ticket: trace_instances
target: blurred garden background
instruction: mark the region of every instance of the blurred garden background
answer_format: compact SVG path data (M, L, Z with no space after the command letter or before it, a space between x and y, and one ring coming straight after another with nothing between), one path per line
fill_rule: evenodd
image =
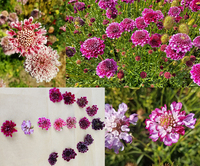
M130 125L130 134L134 137L132 143L124 143L124 150L119 152L118 154L114 153L114 150L110 150L106 148L106 153L105 151L106 158L105 160L106 166L199 166L200 160L200 126L199 128L200 120L200 88L195 87L193 88L183 88L179 89L165 88L160 89L156 88L106 88L106 94L105 100L106 104L111 104L116 111L118 110L118 105L123 102L128 105L128 110L125 115L128 117L134 113L138 113L138 120L136 125ZM167 105L168 110L170 110L170 105L173 101L180 102L183 104L181 111L185 110L186 114L193 113L196 115L193 117L197 119L194 129L186 128L185 136L180 136L179 141L171 146L167 146L162 143L159 139L154 143L149 137L149 132L146 128L145 119L149 119L149 115L156 108L161 109L161 106Z

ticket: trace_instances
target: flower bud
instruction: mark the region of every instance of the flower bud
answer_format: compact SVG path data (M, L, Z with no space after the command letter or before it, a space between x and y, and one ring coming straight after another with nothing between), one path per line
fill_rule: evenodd
M161 38L161 41L163 44L168 42L169 40L169 35L167 34L163 34Z
M169 16L166 16L163 22L163 25L165 29L169 29L173 27L174 21L173 17Z
M192 19L188 22L188 26L189 24L190 26L194 24L195 20L196 19Z
M184 23L183 23L179 25L178 30L181 34L182 33L189 34L189 30L188 26Z

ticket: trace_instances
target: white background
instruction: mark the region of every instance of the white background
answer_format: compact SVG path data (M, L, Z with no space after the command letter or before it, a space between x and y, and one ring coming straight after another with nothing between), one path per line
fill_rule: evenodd
M63 100L58 103L51 102L49 98L49 88L0 88L0 126L7 120L11 120L17 124L16 128L18 132L13 133L13 137L6 137L1 131L0 136L0 166L49 166L48 158L50 153L57 152L59 157L55 166L105 166L105 153L104 138L105 140L104 130L93 130L91 126L85 130L81 129L77 121L86 116L91 122L93 118L100 118L100 120L104 122L105 88L59 88L62 94L66 91L75 94L75 99L86 96L89 104L83 108L79 107L76 102L71 105L65 105ZM53 127L54 119L61 118L65 120L70 116L73 117L75 116L77 120L76 128L69 129L65 126L62 131L56 131ZM77 143L84 140L85 134L91 134L94 139L94 143L88 146L89 150L85 153L79 153L76 147ZM21 129L22 120L30 120L34 128L34 133L30 135L25 135ZM76 157L68 162L62 158L62 153L65 148L73 148L77 154ZM51 120L52 127L48 130L38 127L37 123L39 117L45 117ZM94 117L89 117L85 111L87 106L97 105L99 109L97 113Z

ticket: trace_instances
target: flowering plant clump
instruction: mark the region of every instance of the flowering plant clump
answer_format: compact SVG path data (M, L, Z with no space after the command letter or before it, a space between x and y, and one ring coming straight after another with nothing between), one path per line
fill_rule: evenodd
M66 121L66 125L68 129L72 129L73 127L76 128L76 122L77 124L76 117L68 117Z
M119 153L119 150L123 151L124 150L124 146L122 142L119 140L122 140L126 142L127 143L131 143L132 141L132 136L129 134L127 133L130 131L129 127L130 123L134 125L136 125L136 123L138 119L137 114L131 114L129 118L124 115L125 113L128 109L127 105L124 103L120 104L117 113L111 105L107 104L105 106L105 128L106 132L105 137L105 147L109 149L114 149L115 154L116 153Z
M180 111L182 107L182 103L178 102L180 103L173 102L170 106L171 110L167 110L167 109L166 105L160 109L157 108L153 111L152 112L150 116L150 119L146 119L145 124L146 122L146 127L149 131L151 136L150 137L154 142L158 140L160 137L160 141L164 142L165 145L170 146L174 143L178 142L179 136L180 134L183 135L185 134L185 130L184 125L189 128L193 129L195 124L196 120L197 119L193 118L195 114L191 113L186 116L186 112L184 111Z
M43 130L45 128L47 131L51 126L51 124L50 119L44 118L46 117L42 117L38 119L38 123L39 127L41 127Z
M50 154L48 160L49 164L52 166L56 164L58 156L58 153L54 152Z
M75 159L76 155L77 155L75 151L73 151L75 150L71 148L67 148L63 151L62 156L62 158L68 162L72 159Z
M63 127L67 125L65 121L63 119L59 118L57 119L56 119L54 123L54 127L57 131L61 131L63 128Z
M82 129L86 129L90 126L91 122L85 117L83 117L83 118L79 120L79 125Z
M51 101L55 103L56 102L60 102L62 99L62 95L59 89L54 87L55 88L50 89L49 92L49 97Z
M18 131L14 128L16 125L11 119L10 121L6 120L1 127L1 132L3 132L3 133L6 137L10 137L8 136L12 137L12 135L15 131L16 132Z
M93 105L92 107L88 107L87 106L86 111L89 116L93 116L97 113L98 109L97 105Z
M33 126L31 126L31 124L30 120L24 121L26 120L24 120L21 125L21 129L23 130L24 134L29 134L27 135L33 134L34 130L33 131Z

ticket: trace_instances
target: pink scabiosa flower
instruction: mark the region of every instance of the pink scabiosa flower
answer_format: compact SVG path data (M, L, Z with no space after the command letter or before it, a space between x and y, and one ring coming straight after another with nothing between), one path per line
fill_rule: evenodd
M137 114L133 114L129 116L129 118L125 116L125 113L128 109L127 105L124 103L123 103L119 105L119 108L117 112L115 110L111 105L107 104L105 106L105 131L106 129L105 138L105 147L109 149L114 149L114 152L118 155L120 148L122 152L124 150L124 146L122 142L120 140L124 141L127 143L131 143L132 141L132 137L127 133L130 131L129 126L131 122L135 126L138 119Z
M111 19L115 19L116 18L118 14L118 10L115 8L109 8L106 10L106 14L107 18Z
M200 36L198 36L193 40L193 44L194 46L199 48L200 50Z
M76 2L74 5L74 12L77 13L77 11L83 11L86 7L85 8L85 3L81 2Z
M149 115L150 119L146 119L145 124L146 122L146 127L149 131L151 136L150 137L154 142L158 140L159 136L162 143L163 141L165 145L170 146L174 143L178 142L179 136L179 134L184 135L185 133L185 129L183 125L184 125L192 129L194 128L194 125L196 121L197 120L193 118L194 116L193 112L187 115L186 117L185 112L186 111L181 111L182 105L182 103L178 102L180 103L173 102L170 106L171 110L167 110L166 104L164 107L161 107L161 110L157 108Z
M51 101L55 103L56 102L60 102L62 99L62 95L59 89L54 87L55 88L50 89L49 92L49 97Z
M191 12L196 12L200 10L200 0L192 0L189 5L189 8L193 11Z
M16 30L10 30L6 32L8 35L9 40L12 44L16 53L21 53L22 56L26 56L31 55L36 53L36 55L43 45L47 43L47 38L48 37L42 36L46 34L46 31L43 27L41 30L41 23L32 23L33 21L33 17L31 17L28 20L26 19L25 18L24 22L18 22L18 21L10 23L11 28L13 28Z
M193 65L193 66L190 72L191 78L192 80L193 78L193 82L200 86L200 64L197 64Z
M57 74L59 70L57 66L60 66L61 64L58 60L59 56L57 53L57 51L52 49L53 48L44 46L39 49L37 54L27 56L27 57L24 63L24 67L26 72L30 72L28 73L34 78L36 78L37 82L44 82L42 81L50 82Z
M132 31L135 27L135 21L131 19L127 18L125 18L120 24L120 25L122 28L123 33L125 31L131 32L129 31Z
M184 6L186 7L184 8L189 7L190 3L192 0L182 0L181 3L182 6Z
M27 135L33 134L34 130L33 131L33 126L31 126L31 124L30 120L24 121L26 120L24 120L21 125L21 129L23 130L24 134L29 134Z
M181 11L182 10L178 7L174 6L175 7L170 7L169 12L168 10L168 15L173 16L171 17L175 17L179 16L179 15Z
M73 16L66 16L65 21L71 23L72 23L74 19Z
M39 120L38 122L39 128L40 126L43 130L45 128L47 131L51 126L51 124L50 119L44 118L46 117L42 117L37 120Z
M65 32L66 31L66 27L64 26L60 27L59 29Z
M87 97L82 97L77 99L77 103L79 107L83 108L88 104Z
M84 42L81 46L80 50L83 55L81 56L85 56L88 60L89 59L93 57L97 58L99 54L100 55L104 54L104 52L105 46L104 41L99 38L95 37L91 38L90 38L85 41Z
M15 48L14 48L12 43L10 42L9 41L9 37L6 36L1 39L1 43L0 44L2 45L3 51L5 54L6 55L10 55L15 53Z
M182 59L185 55L185 53L181 52L177 53L176 51L171 48L171 46L166 46L164 52L165 52L167 57L173 59L174 60L178 60Z
M87 106L86 111L89 116L93 116L97 113L98 109L97 105L93 105L92 107L88 107Z
M154 12L154 10L153 9L145 8L142 13L142 17L143 16L150 12Z
M16 132L18 131L14 128L16 125L11 119L10 121L6 120L1 127L1 132L3 132L3 133L6 137L10 137L8 136L12 137L12 135L15 131Z
M172 75L171 74L170 72L166 72L165 71L164 76L166 79L170 79Z
M91 122L85 117L83 117L83 118L79 120L79 126L82 128L80 129L85 129L85 130L90 126Z
M77 124L76 117L68 117L66 121L66 125L68 129L76 128L76 122Z
M123 2L128 3L126 4L130 3L130 4L134 2L134 0L120 0Z
M98 4L100 8L106 10L108 8L115 8L115 5L117 5L117 0L100 0Z
M169 47L170 45L172 49L175 50L176 50L177 53L181 52L184 53L189 52L192 47L192 42L190 38L187 34L182 33L179 33L175 34L170 38L169 43Z
M63 127L67 125L65 121L63 119L59 118L57 119L56 119L54 123L54 127L57 131L61 131L63 128Z
M114 22L114 23L109 24L107 28L106 29L106 33L108 37L112 39L121 37L122 31L122 29L119 23Z
M132 34L131 38L132 42L135 46L140 45L143 47L144 45L148 43L150 36L149 38L149 34L147 30L137 30Z
M157 22L159 20L163 20L164 18L164 16L161 10L157 10L155 11L157 14Z
M96 71L97 75L101 78L107 77L109 78L113 76L114 76L114 75L117 70L117 62L116 62L112 59L107 59L99 63L96 69Z
M158 19L158 13L154 11L153 12L149 12L144 15L143 17L146 24L148 25L152 22L156 23Z
M149 26L144 22L144 18L143 17L139 17L135 19L135 23L137 28L140 29L144 29Z
M150 38L148 44L152 46L150 47L160 47L161 43L161 35L156 33L157 34L153 34Z
M72 104L76 101L75 98L75 94L70 93L72 92L67 92L67 90L63 95L62 93L63 100L64 98L64 103L68 105Z

